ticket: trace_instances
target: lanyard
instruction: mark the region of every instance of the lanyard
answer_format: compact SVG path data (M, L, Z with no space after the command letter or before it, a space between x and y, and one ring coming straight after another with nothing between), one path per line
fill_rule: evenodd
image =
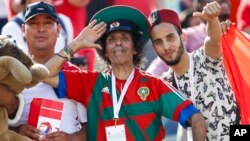
M134 68L130 75L126 81L124 88L122 89L120 97L118 101L117 100L116 85L116 81L115 81L116 79L114 74L112 70L112 94L113 104L113 108L114 118L117 119L119 118L119 113L121 106L121 104L128 88L128 87L130 84L134 76L134 72L135 70Z
M189 69L188 71L189 75L190 85L189 85L190 87L191 95L189 99L190 99L195 106L196 106L195 97L195 91L194 76L194 65L193 61L192 54L189 54ZM181 90L179 87L179 82L178 84L177 78L174 72L174 77L177 84L178 89Z

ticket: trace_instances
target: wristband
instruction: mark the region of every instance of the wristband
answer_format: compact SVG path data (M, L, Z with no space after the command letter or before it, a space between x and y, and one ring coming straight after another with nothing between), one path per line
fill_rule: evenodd
M60 55L59 53L56 53L54 54L60 57L68 60L68 57Z
M63 52L65 56L66 56L69 61L73 55L73 52L70 48L64 47Z

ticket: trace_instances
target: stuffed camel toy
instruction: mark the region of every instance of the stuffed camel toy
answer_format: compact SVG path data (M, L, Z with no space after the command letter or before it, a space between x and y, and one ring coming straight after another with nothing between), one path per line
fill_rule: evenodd
M49 72L46 67L40 64L38 64L34 63L31 57L30 57L19 49L14 39L10 36L0 35L0 83L5 85L16 95L20 94L23 89L25 88L29 88L35 85L48 76ZM32 140L15 132L9 130L8 127L8 115L6 110L4 106L0 106L0 140L3 141L28 141Z

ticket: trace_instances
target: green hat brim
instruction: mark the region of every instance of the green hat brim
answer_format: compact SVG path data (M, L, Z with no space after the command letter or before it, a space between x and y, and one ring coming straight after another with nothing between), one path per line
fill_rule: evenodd
M95 19L97 20L97 24L98 23L102 21L108 24L114 22L112 21L125 20L132 22L133 23L141 30L142 34L141 40L145 43L148 41L150 32L149 33L150 28L149 23L146 17L143 13L136 9L132 7L123 5L114 5L116 6L111 6L103 9L99 11L91 18L90 22Z

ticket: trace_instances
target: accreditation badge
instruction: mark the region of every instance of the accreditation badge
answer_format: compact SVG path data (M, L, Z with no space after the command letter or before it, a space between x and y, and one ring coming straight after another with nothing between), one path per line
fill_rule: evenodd
M120 125L117 125L106 127L105 128L106 133L107 141L119 141L117 140L122 141L126 141L125 126L124 124Z

